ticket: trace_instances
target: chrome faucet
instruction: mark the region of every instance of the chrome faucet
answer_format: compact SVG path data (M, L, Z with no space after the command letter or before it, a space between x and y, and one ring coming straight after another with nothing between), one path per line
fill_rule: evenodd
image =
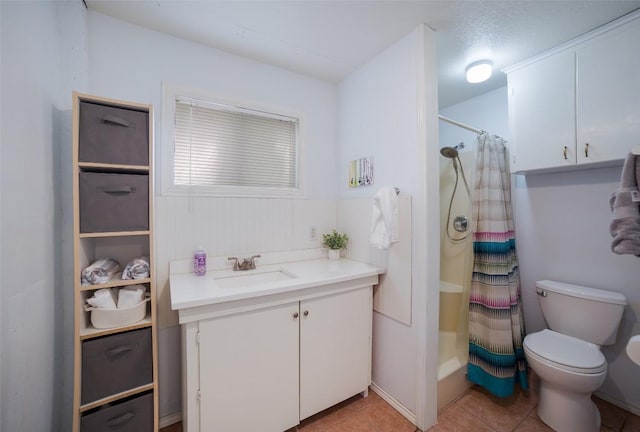
M249 257L251 258L243 258L242 262L239 262L239 259L236 257L228 257L228 261L234 261L233 267L233 271L242 271L256 269L255 258L260 258L261 256L260 254Z

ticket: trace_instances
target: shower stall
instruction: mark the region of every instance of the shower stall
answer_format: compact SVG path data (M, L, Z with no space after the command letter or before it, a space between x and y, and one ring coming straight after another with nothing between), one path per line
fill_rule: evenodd
M447 126L440 128L440 219L441 223L440 250L440 287L438 393L438 408L441 408L465 392L472 384L466 378L466 366L468 358L468 308L470 285L473 262L471 214L472 209L471 196L475 165L475 150L478 134L457 128Z

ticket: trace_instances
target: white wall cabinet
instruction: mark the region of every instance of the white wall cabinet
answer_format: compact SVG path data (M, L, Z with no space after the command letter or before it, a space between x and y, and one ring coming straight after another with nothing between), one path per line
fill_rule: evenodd
M598 162L624 158L629 152L631 147L640 141L640 81L638 73L640 69L640 18L625 26L615 29L587 42L577 50L577 101L576 105L577 115L577 163Z
M511 153L512 158L511 165L512 170L522 171L575 165L576 160L575 153L575 57L573 52L563 52L541 60L530 65L514 71L508 75L508 94L509 126L513 145Z
M184 324L184 351L183 366L185 375L183 425L185 431L247 431L280 432L295 426L302 420L358 393L367 391L371 378L372 286L368 284L324 290L319 294L299 294L277 300L257 300L243 306L219 311L211 318L205 312L198 320Z
M618 161L625 157L640 133L640 82L637 78L637 71L640 66L640 19L636 16L597 30L551 53L544 54L538 59L532 59L507 70L508 78L509 120L512 142L511 153L511 172L523 172L541 170L559 170Z

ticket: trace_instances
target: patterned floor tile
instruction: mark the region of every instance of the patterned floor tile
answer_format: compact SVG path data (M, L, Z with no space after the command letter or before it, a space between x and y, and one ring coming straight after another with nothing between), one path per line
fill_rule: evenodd
M517 389L512 396L505 398L499 398L478 387L475 387L464 396L456 403L465 409L498 432L511 432L526 417L533 411L537 403L537 393L530 390L526 392Z
M438 416L438 423L428 431L430 432L493 432L495 431L468 411L457 404L453 404L441 412Z

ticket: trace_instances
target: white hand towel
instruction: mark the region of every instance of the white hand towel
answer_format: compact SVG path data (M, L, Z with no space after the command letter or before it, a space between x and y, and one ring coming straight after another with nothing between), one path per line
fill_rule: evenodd
M144 300L145 293L146 289L143 285L132 285L125 287L121 288L118 293L118 297L117 308L120 309L126 308L132 306L137 305Z
M114 292L113 293L112 289L105 288L95 291L93 297L89 298L86 300L88 304L96 308L105 309L116 309L116 304Z
M399 241L398 201L398 196L395 188L391 187L382 187L376 194L373 199L372 222L370 236L370 241L371 245L379 249L388 249L391 244Z

